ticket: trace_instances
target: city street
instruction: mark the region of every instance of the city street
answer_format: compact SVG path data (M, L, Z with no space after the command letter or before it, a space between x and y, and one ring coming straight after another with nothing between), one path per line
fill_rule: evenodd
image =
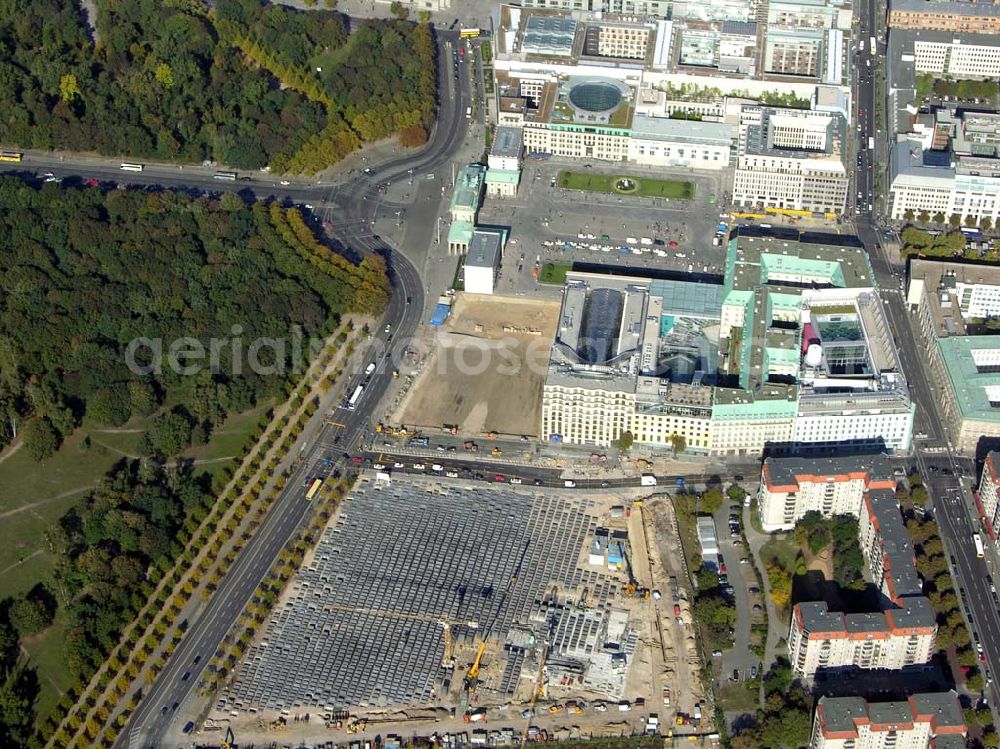
M977 557L971 536L980 530L971 497L962 484L960 476L974 476L974 466L970 460L954 455L938 410L935 379L922 352L926 345L915 329L915 319L906 308L904 295L899 290L902 268L879 242L875 228L866 220L859 220L857 228L859 237L868 249L872 265L881 288L888 322L897 345L904 371L917 407L914 420L914 458L916 466L924 478L933 501L933 509L947 553L955 560L952 569L957 585L962 588L961 602L967 605L972 614L971 630L979 633L986 655L986 665L992 674L1000 673L1000 616L992 600L986 576L989 571L986 561ZM995 682L987 687L990 705L997 705L999 696ZM991 563L996 564L995 550L990 550Z
M326 476L341 467L337 455L328 453L332 431L341 429L336 442L346 452L352 451L368 429L377 403L393 380L388 367L380 367L367 381L363 395L354 410L337 409L337 422L323 422L318 431L303 437L308 443L304 458L257 531L200 614L190 622L186 634L118 738L117 746L156 747L166 740L180 740L180 717L196 706L186 704L200 673L191 667L197 657L205 665L286 542L302 522L309 505L300 489L308 477ZM378 181L399 179L411 170L431 171L448 161L464 136L464 95L443 98L438 121L430 143L422 152L378 166L371 175L362 175L335 190L352 198L336 228L336 236L355 251L364 252L378 249L364 228L371 224ZM424 302L423 283L416 268L401 254L385 248L394 289L385 317L394 335L394 344L380 346L394 357L420 324ZM336 202L317 189L303 198L326 204ZM442 80L441 91L449 91L447 80ZM191 669L191 679L181 676ZM386 332L375 337L385 339Z

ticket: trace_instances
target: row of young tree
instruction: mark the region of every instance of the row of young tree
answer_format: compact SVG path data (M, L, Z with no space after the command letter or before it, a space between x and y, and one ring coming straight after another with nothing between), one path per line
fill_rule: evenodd
M261 168L271 163L276 169L324 168L364 142L396 133L407 127L429 127L435 107L434 41L429 26L397 21L368 21L351 37L346 17L332 11L299 11L254 0L219 0L213 12L197 1L163 3L158 0L95 1L93 39L76 0L10 0L0 21L0 112L0 143L38 149L59 148L164 160L198 161L210 159L238 168ZM322 134L340 148L320 148L314 140Z
M355 263L319 242L297 209L259 203L250 207L233 195L217 200L176 193L67 188L52 184L37 188L10 177L0 179L0 247L0 270L6 290L0 305L0 448L21 435L31 456L45 460L83 420L117 428L134 416L157 415L140 447L142 454L170 456L206 439L225 418L274 397L286 372L306 364L309 338L324 335L339 315L350 310L376 314L388 301L389 285L384 259L372 254Z
M138 703L137 694L166 666L166 660L183 635L183 607L195 596L203 598L215 590L287 482L290 469L280 470L280 464L301 436L309 419L320 409L316 389L326 393L328 377L338 381L350 371L347 364L355 350L359 336L367 336L367 328L358 330L350 319L333 335L329 336L304 377L289 376L283 389L289 397L283 414L261 420L245 445L243 459L224 468L215 488L218 497L206 511L195 511L185 522L177 537L185 551L171 560L162 560L150 568L148 579L155 589L147 593L145 606L135 614L134 623L124 630L118 645L106 658L104 670L96 673L61 720L51 718L42 726L41 737L51 736L56 747L111 747Z

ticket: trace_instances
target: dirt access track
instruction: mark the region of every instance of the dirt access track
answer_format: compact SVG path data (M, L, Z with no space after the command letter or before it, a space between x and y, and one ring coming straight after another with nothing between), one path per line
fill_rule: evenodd
M392 419L396 422L421 428L439 429L445 424L456 425L461 433L471 435L494 431L502 435L537 435L540 424L542 393L550 350L557 325L560 303L522 298L459 293L447 322L430 338L430 352L415 384Z

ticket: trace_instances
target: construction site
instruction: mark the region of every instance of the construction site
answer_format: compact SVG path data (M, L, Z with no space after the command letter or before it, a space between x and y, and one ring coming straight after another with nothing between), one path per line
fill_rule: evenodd
M688 596L680 558L650 547L646 539L663 538L664 528L649 527L643 499L634 494L583 495L400 476L389 482L363 477L340 507L312 553L275 608L269 625L250 650L197 734L230 729L244 741L340 741L395 732L406 737L459 734L474 730L492 745L504 745L507 730L516 741L595 736L710 734L713 727L702 723L703 699Z
M559 302L459 293L448 319L430 341L431 350L416 376L416 381L388 420L397 423L435 428L443 424L455 424L463 434L476 434L494 431L503 435L537 435L540 424L542 393L550 348L558 319Z

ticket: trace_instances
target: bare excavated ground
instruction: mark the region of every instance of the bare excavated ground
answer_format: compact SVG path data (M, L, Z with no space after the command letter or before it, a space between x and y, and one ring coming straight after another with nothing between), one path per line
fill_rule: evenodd
M460 433L473 435L494 431L502 435L537 435L540 423L542 394L549 352L558 320L559 302L511 297L459 294L449 319L430 341L431 350L416 382L392 418L393 422L425 428L441 428L443 424L456 425Z

